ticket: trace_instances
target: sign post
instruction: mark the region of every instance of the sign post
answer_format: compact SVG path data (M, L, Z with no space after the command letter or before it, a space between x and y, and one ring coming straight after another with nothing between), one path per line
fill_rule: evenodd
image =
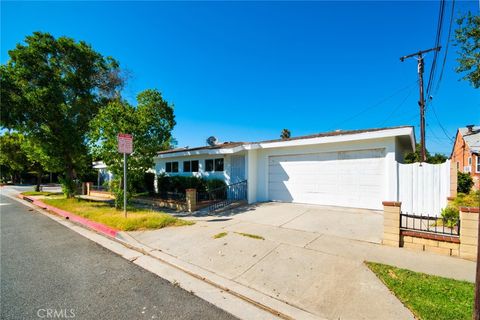
M133 138L131 134L125 134L119 133L117 137L118 143L118 151L119 153L123 153L124 157L124 192L124 211L125 219L127 216L127 154L131 154L133 150Z

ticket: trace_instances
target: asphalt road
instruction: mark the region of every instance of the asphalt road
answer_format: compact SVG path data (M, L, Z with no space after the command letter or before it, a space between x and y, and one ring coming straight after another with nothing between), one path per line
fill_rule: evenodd
M57 318L74 319L235 319L234 317L209 303L120 257L37 212L1 194L0 199L1 249L0 271L1 293L1 319L48 319L49 308L51 319L57 313Z

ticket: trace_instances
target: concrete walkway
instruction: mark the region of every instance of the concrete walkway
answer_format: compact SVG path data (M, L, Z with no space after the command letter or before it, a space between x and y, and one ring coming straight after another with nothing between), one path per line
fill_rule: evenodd
M475 263L465 260L403 249L386 247L375 243L379 233L373 231L369 236L368 229L377 228L378 220L383 219L380 213L327 207L268 203L213 217L190 217L198 223L193 226L129 233L135 240L149 247L163 252L229 280L248 287L327 319L389 319L393 313L399 319L413 319L412 315L389 291L364 264L365 260L389 264L416 271L458 279L473 281L475 272ZM264 240L255 239L241 234L260 235ZM215 239L215 235L226 231L226 236ZM364 221L361 225L350 222ZM334 220L333 214L339 218Z

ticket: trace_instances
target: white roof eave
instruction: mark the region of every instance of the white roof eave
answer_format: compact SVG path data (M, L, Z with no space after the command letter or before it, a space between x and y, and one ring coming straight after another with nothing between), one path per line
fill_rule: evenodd
M156 159L160 159L178 157L184 157L200 155L210 155L233 154L245 150L249 150L275 148L297 146L344 142L364 140L385 138L402 136L409 138L413 150L415 150L415 137L413 127L405 127L399 128L389 129L359 133L329 136L300 139L295 139L284 141L261 142L257 143L247 143L243 145L232 148L204 149L189 151L182 151L156 155Z

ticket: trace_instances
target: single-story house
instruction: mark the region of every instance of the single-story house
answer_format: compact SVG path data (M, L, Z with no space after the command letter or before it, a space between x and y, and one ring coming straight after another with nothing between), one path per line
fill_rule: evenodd
M474 184L474 189L480 190L480 126L469 125L458 129L457 132L451 155L451 165L457 168L451 173L455 175L457 170L463 173L469 173L473 180Z
M231 142L192 148L180 148L159 152L155 160L155 174L191 176L222 179L228 184L246 180L248 188L248 202L276 201L375 209L382 209L382 200L394 201L398 199L398 162L403 162L404 154L415 149L414 127L409 126L369 129L364 130L336 131L292 138L254 142Z
M92 164L93 169L97 170L97 178L96 185L99 187L103 186L104 184L109 182L113 179L113 175L108 169L107 165L102 161L94 161Z

